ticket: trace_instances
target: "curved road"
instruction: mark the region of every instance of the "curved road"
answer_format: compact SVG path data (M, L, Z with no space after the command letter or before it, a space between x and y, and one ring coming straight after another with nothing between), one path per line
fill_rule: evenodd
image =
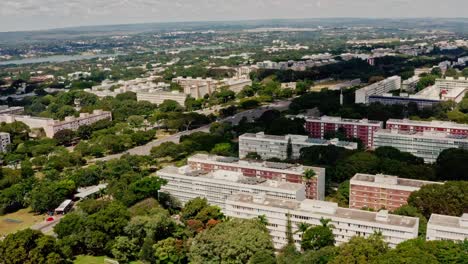
M162 139L157 139L150 142L145 145L139 146L128 150L122 153L111 155L104 157L96 159L90 160L90 162L105 161L121 158L120 157L125 154L138 155L149 155L152 148L161 145L162 143L169 142L179 143L180 137L185 135L189 135L196 132L209 132L210 124L193 130L183 131ZM257 118L261 116L265 111L273 109L280 110L287 110L292 99L289 100L276 102L269 105L260 107L256 109L240 112L235 115L221 120L220 122L229 122L234 125L237 125L245 116L249 121Z

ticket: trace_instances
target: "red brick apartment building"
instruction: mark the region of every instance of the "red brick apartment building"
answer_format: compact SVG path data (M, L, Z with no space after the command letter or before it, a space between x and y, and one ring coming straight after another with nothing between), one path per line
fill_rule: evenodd
M407 204L407 200L412 192L419 190L422 186L430 184L440 184L442 183L434 182L399 178L395 176L381 175L357 174L351 179L350 184L349 207L355 209L369 208L375 210L385 209L392 211L402 206Z
M310 137L317 138L323 138L327 132L333 132L338 131L339 128L343 128L345 132L347 137L352 138L359 138L366 147L371 148L373 144L373 135L376 130L383 127L383 122L379 121L374 121L366 119L344 119L340 117L335 117L324 116L320 117L310 117L306 118L306 129L309 133Z

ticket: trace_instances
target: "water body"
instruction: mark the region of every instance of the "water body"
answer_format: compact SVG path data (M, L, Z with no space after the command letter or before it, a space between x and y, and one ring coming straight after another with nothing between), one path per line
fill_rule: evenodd
M60 55L44 57L36 58L31 58L16 60L6 61L2 61L0 62L0 66L9 65L22 65L26 64L45 63L52 63L56 62L58 63L63 62L83 60L99 58L103 58L116 56L121 55L126 55L124 54L100 54L98 55Z

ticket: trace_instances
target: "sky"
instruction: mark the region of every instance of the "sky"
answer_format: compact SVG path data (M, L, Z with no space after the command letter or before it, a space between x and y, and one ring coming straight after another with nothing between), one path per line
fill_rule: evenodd
M372 18L442 17L467 17L468 0L320 0L0 0L0 31L8 31L31 30L68 27L73 26L143 23L152 22L201 21L289 18L357 17Z

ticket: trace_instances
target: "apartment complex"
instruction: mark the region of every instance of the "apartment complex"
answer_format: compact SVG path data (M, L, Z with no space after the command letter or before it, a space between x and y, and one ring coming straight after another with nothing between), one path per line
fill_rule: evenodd
M244 134L239 137L239 158L245 158L250 153L256 153L264 159L278 158L279 159L284 160L289 158L296 159L300 158L300 152L302 148L314 146L325 146L332 145L345 148L350 150L354 150L358 148L358 144L354 142L339 141L338 139L327 140L314 138L309 138L308 136L296 135L277 136L273 135L265 135L263 131L255 134L249 133ZM291 156L288 158L288 150Z
M436 214L432 214L429 220L427 225L426 240L442 240L463 241L468 239L468 214L465 213L460 217L449 216Z
M324 138L325 134L329 132L335 132L342 128L348 138L359 138L366 147L372 147L374 134L375 131L380 128L383 128L383 122L364 119L359 120L357 119L344 119L340 117L335 117L324 116L320 117L307 117L305 126L311 137L316 138Z
M151 103L159 105L163 103L163 102L167 100L171 100L176 101L180 105L185 107L185 103L187 96L183 93L181 93L177 91L164 91L160 90L150 89L150 90L143 92L138 92L137 95L137 101L147 101Z
M7 152L7 147L11 142L10 135L9 133L1 132L0 133L0 152L4 153Z
M239 92L246 86L252 85L252 81L246 76L240 76L242 77L237 77L220 80L216 80L211 78L204 79L199 77L198 78L186 77L188 78L180 77L175 78L171 81L182 86L185 94L197 99L203 98L206 95L211 95L213 92L222 87L225 86L229 89L235 92Z
M455 135L468 135L468 125L464 124L460 124L453 122L440 121L436 120L430 121L418 121L406 119L389 119L386 123L386 128L392 130L414 132L444 132Z
M222 170L206 171L198 169L193 169L189 166L177 167L169 166L157 172L158 176L168 181L167 185L163 186L161 190L168 193L177 198L183 203L198 197L206 198L210 204L216 205L225 210L225 200L233 194L238 193L258 194L263 193L267 194L271 196L292 201L305 199L305 189L304 185L297 183L280 182L273 180L268 180L264 178L246 177L241 172L235 171Z
M387 146L393 147L401 151L410 153L418 157L423 158L426 163L434 163L437 159L440 153L446 149L455 148L468 149L468 135L456 135L445 132L436 132L426 131L422 132L389 130L382 129L376 131L374 134L374 142L373 147L375 148Z
M369 97L375 95L381 95L389 92L395 90L400 90L401 88L401 77L399 76L393 76L386 79L376 83L370 85L360 89L356 91L355 98L355 103L362 103L366 104L369 103Z
M276 249L280 249L287 244L286 232L287 218L289 214L292 224L293 232L297 231L297 225L301 223L306 223L316 226L320 225L320 219L330 219L333 226L332 230L337 244L347 242L354 236L362 236L366 237L377 232L382 232L384 240L392 247L406 240L416 238L418 234L419 218L400 216L390 214L385 209L378 212L372 212L338 207L336 203L312 200L307 199L302 201L298 201L276 198L263 195L258 195L239 193L231 196L226 200L225 215L232 217L249 219L264 215L268 218L268 228ZM301 240L301 234L295 233L294 239L298 248Z
M267 162L262 162L246 160L240 160L236 158L228 157L215 156L203 154L197 154L188 158L187 164L193 170L199 170L208 172L212 172L218 170L224 170L238 172L242 173L243 176L257 178L272 180L281 182L296 183L304 184L306 187L306 197L312 199L323 200L325 196L325 168L310 167L299 165L283 163ZM316 174L312 179L305 181L303 178L303 174L308 170L313 170Z
M403 105L416 104L419 109L427 108L431 108L437 104L441 103L441 100L434 98L426 98L422 96L405 94L401 93L398 97L391 94L387 94L371 96L369 98L369 103L380 103L384 105Z
M362 174L358 173L350 180L349 203L349 208L359 209L366 208L376 210L384 209L392 211L402 206L407 204L407 200L411 193L420 189L422 186L432 184L439 184L441 183L401 178L394 176L383 175L381 174L376 175Z
M75 131L81 126L93 124L101 120L112 120L112 113L107 111L98 110L94 110L92 114L86 113L80 113L80 117L72 117L74 116L67 117L62 121L49 118L35 117L23 115L8 115L6 114L0 115L0 122L11 123L17 121L22 122L32 129L43 129L47 137L51 138L59 131L67 129Z
M457 80L452 77L447 77L444 79L436 79L435 86L440 93L442 100L451 100L457 102L457 103L461 101L465 95L468 89L468 79L460 76Z

